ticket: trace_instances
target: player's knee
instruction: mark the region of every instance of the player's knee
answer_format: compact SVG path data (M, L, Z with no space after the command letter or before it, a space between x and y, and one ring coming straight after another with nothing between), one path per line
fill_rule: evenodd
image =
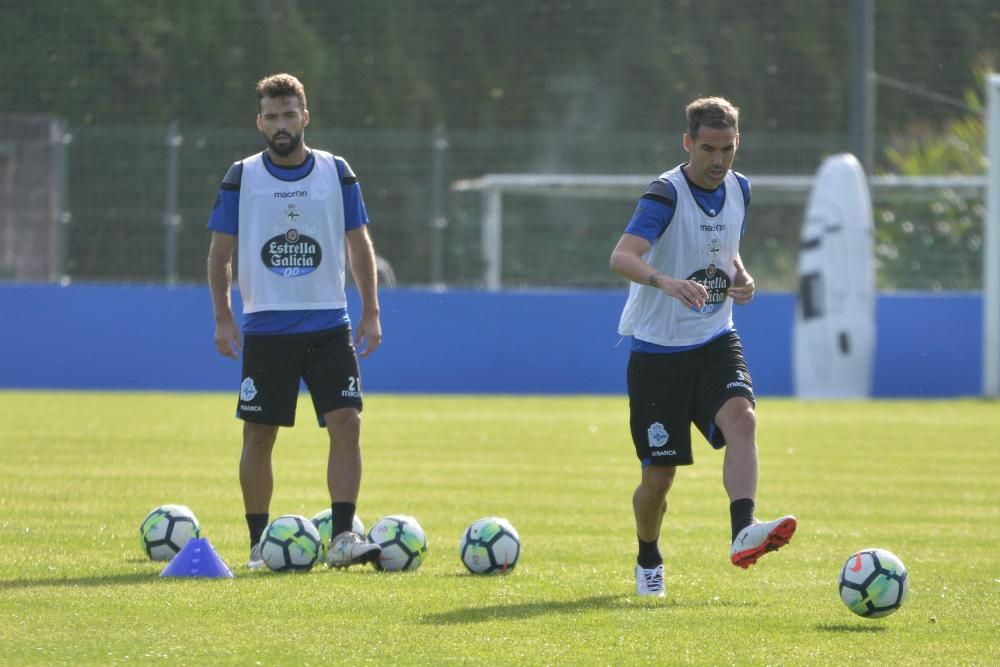
M676 467L672 466L653 466L651 465L644 468L643 473L642 483L649 493L665 497L672 485L676 471Z
M753 406L747 401L741 401L731 406L727 406L724 423L718 425L722 428L727 441L754 441L756 429L756 416Z
M277 436L278 428L272 426L245 422L243 434L244 451L249 453L270 452L274 445Z
M332 410L324 416L329 431L332 439L336 440L340 440L346 437L355 437L360 434L361 420L361 416L358 410L351 408Z

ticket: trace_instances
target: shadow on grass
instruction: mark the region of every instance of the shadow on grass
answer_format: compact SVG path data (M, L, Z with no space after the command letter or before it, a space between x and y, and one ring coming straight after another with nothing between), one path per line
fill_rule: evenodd
M701 601L652 600L639 600L629 594L606 594L572 600L535 602L514 604L501 604L482 607L467 607L445 612L423 615L419 621L423 624L435 625L479 623L499 620L523 619L552 614L573 614L585 611L609 609L614 610L634 610L646 612L657 608L670 609L678 609L702 607L748 607L757 606L754 602L709 600Z
M12 590L41 588L124 586L155 582L190 581L193 577L161 577L159 572L134 572L120 574L98 575L75 577L61 577L11 580L0 581L0 590ZM232 581L232 579L226 578L198 577L199 581L213 580Z
M816 626L816 630L834 633L877 633L886 631L886 626L882 625L856 625L843 624L820 624Z
M159 573L137 573L84 576L80 577L60 577L0 581L0 590L10 590L49 587L93 587L115 585L131 585L153 581L159 579Z

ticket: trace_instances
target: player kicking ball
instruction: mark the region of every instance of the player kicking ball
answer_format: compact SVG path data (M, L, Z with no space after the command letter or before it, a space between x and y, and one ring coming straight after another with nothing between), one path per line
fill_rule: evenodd
M745 229L750 193L749 179L731 169L739 143L738 109L722 97L694 99L687 107L687 129L682 142L691 159L660 176L647 188L610 258L610 268L630 281L629 294L620 320L619 333L632 339L627 372L631 435L641 466L641 479L632 498L638 541L635 590L639 596L665 597L663 561L659 548L660 530L677 467L694 463L689 427L694 424L713 448L724 449L723 483L730 500L731 536L730 561L746 569L764 555L785 546L796 531L796 519L791 515L763 523L755 518L758 473L755 406L752 380L733 321L733 304L749 304L756 288L740 257L740 242Z

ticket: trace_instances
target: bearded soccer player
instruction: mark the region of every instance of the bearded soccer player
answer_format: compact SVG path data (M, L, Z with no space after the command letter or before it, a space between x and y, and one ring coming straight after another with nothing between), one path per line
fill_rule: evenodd
M382 340L374 248L367 230L368 219L357 178L344 158L306 146L304 135L310 120L303 83L290 74L274 74L257 82L257 125L267 149L233 164L225 175L208 226L213 231L208 260L208 276L215 318L215 344L221 355L242 360L242 377L236 414L243 422L243 443L239 474L250 540L249 569L262 568L260 540L268 521L273 486L272 453L280 426L293 426L300 381L308 387L318 421L329 435L327 482L332 508L332 537L327 563L336 568L377 560L381 550L352 531L362 471L360 444L362 394L357 349L362 359L377 350ZM363 312L353 334L345 292L345 269L349 266L360 294ZM230 298L234 249L240 258L238 280L243 306L242 333L236 324Z

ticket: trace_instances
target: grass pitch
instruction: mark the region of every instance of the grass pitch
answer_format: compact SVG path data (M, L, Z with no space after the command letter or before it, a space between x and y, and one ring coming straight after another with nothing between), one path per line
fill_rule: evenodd
M792 544L745 572L728 564L728 505L721 483L721 455L695 436L696 465L678 471L662 536L668 593L664 601L637 599L633 593L635 538L629 498L640 473L627 433L627 401L622 397L474 397L368 396L364 416L365 471L358 513L368 525L387 513L413 514L429 534L429 557L416 573L378 573L369 567L290 576L246 571L248 546L237 477L240 436L233 395L0 392L0 664L27 664L431 664L454 662L502 664L994 664L996 635L1000 629L1000 404L980 401L804 403L764 397L758 408L761 479L758 503L761 518L794 512L801 523ZM163 503L185 503L197 513L204 533L237 576L232 580L161 579L162 564L147 561L138 544L138 525L149 509ZM305 396L296 429L282 429L275 452L275 490L271 513L313 514L325 507L325 432L316 427ZM881 546L898 554L910 570L910 598L899 612L881 621L857 618L840 603L835 579L843 562L855 549ZM523 554L515 572L505 578L467 575L458 558L458 540L467 523L491 513L508 517L522 534Z

